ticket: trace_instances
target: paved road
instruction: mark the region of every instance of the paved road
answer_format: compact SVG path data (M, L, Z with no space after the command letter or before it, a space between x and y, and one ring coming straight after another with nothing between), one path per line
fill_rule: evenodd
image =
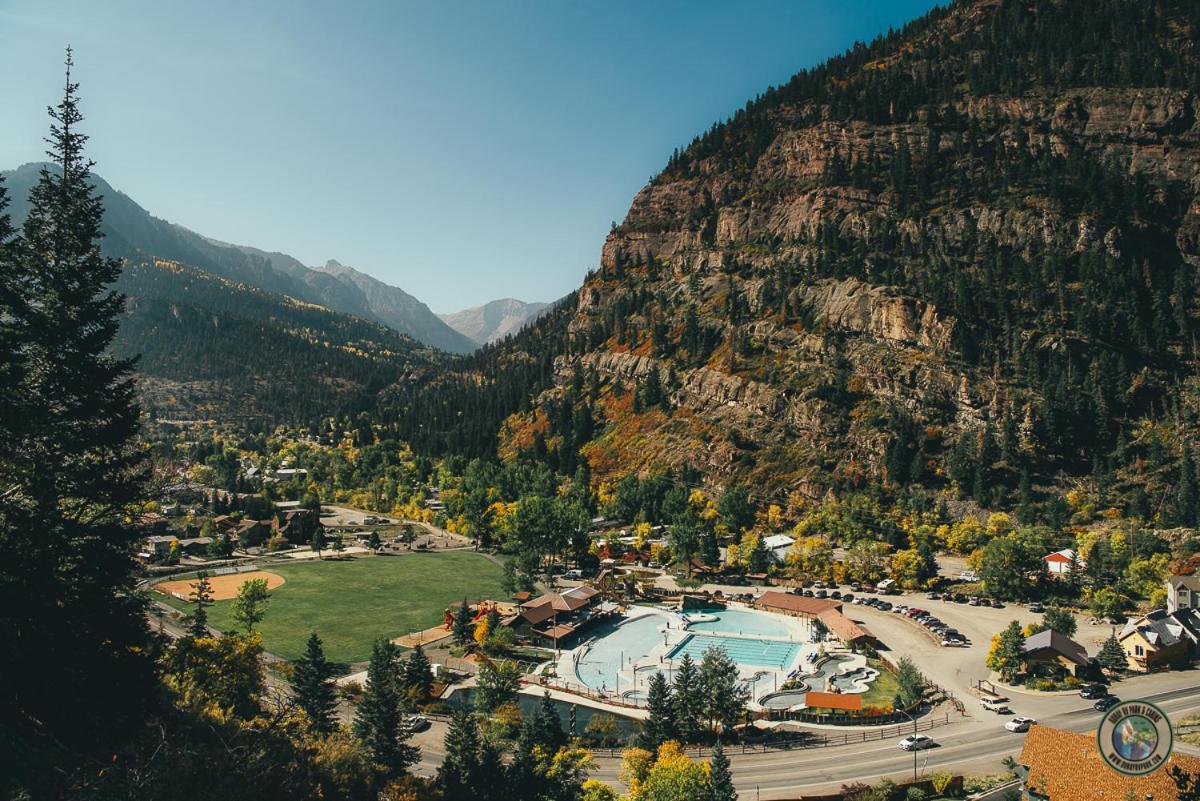
M740 754L735 746L729 750L735 785L743 798L766 801L837 790L843 784L857 781L874 782L886 776L899 780L913 776L913 754L899 750L897 738L845 745L763 753ZM920 776L939 770L970 774L1003 774L1003 757L1018 757L1025 735L1007 732L1002 725L1009 718L968 707L969 716L930 733L940 746L917 754L917 771ZM1151 682L1136 679L1124 684L1121 697L1153 700L1174 718L1200 711L1200 686L1186 686L1152 692ZM1041 724L1078 732L1094 731L1101 714L1092 709L1091 702L1074 695L1052 699L1061 711L1039 717ZM432 729L413 738L423 751L417 773L432 776L441 760L444 725L437 722ZM620 759L599 756L593 777L619 786ZM1174 674L1176 684L1181 678L1194 685L1193 674ZM1039 705L1047 699L1030 699L1030 705ZM1032 709L1022 711L1033 716Z

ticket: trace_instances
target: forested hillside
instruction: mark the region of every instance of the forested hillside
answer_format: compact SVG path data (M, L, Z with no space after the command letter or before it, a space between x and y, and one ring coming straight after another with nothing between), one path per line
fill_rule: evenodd
M513 338L462 364L460 401L439 390L439 399L475 421L481 396L491 391L490 417L516 412L499 433L500 454L541 454L565 473L585 461L598 482L633 471L689 470L711 483L751 480L764 495L821 497L828 489L942 487L989 507L1019 507L1034 517L1047 491L1075 477L1093 477L1108 504L1167 523L1194 521L1196 268L1200 265L1199 5L1181 0L977 0L953 5L773 88L677 153L641 193L604 246L601 267L580 289L570 318L560 312L539 323L539 335ZM501 389L512 375L501 366L552 363L556 381L529 406Z
M331 414L349 414L373 408L375 396L383 387L408 380L415 372L444 359L444 355L384 326L221 278L178 263L158 260L127 263L115 287L128 296L114 350L122 356L138 356L139 389L151 413L159 418L208 419L255 428L277 421L305 421Z

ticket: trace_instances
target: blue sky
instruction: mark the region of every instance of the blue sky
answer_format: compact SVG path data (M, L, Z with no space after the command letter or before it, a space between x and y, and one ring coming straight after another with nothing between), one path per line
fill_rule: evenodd
M677 148L773 83L932 8L933 0L872 0L715 3L702 0L439 2L317 2L250 0L205 2L0 0L0 169L41 158L46 109L60 94L62 49L72 43L96 171L156 215L218 239L289 253L311 265L333 258L408 290L441 313L507 296L549 301L572 290L596 263L611 221L623 219L633 196Z

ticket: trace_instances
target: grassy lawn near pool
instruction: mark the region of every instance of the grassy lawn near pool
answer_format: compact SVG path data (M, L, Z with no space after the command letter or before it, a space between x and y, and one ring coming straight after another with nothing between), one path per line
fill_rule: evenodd
M328 660L346 663L368 660L375 639L392 638L441 623L444 608L463 599L507 599L501 587L502 567L484 556L468 552L449 552L335 560L264 564L263 569L283 576L287 583L271 591L265 619L259 626L267 651L292 660L302 655L309 634L315 630L322 640ZM236 628L232 615L233 601L218 601L208 610L210 625L221 630ZM155 596L180 609L186 606L176 599Z
M895 675L879 660L869 659L868 666L879 671L879 676L872 682L868 684L868 689L863 695L863 707L891 707L893 701L899 690L899 684Z

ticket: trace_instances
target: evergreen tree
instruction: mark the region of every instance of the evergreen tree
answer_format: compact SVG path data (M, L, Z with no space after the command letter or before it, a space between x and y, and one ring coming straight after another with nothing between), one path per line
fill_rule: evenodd
M710 801L737 801L738 796L733 784L730 761L723 748L722 742L718 739L713 748L710 764L710 776L711 790Z
M647 702L648 717L643 721L641 730L638 735L638 746L654 753L663 742L677 738L676 711L670 686L663 672L655 672L648 681Z
M681 742L688 743L698 741L701 735L705 708L705 701L698 667L689 654L685 653L675 670L672 692L672 698L676 731Z
M1103 668L1111 672L1121 672L1127 668L1128 662L1126 654L1115 632L1104 642L1101 649L1096 658L1098 664Z
M718 646L711 646L705 650L699 668L699 675L705 712L708 718L710 730L718 723L726 730L730 729L744 712L749 696L749 690L739 681L737 664L732 660L725 649Z
M125 298L109 289L120 273L120 263L100 255L102 203L92 184L76 84L71 79L72 56L68 49L63 100L50 111L49 161L31 192L22 238L15 239L7 216L0 216L0 487L0 630L6 634L0 665L7 689L0 697L0 718L92 753L113 754L114 741L139 720L153 696L144 598L134 589L132 550L141 533L126 523L126 511L145 494L141 452L132 445L138 422L131 363L109 353Z
M452 638L455 644L462 646L468 645L472 640L473 631L472 618L468 603L465 598L456 611L452 625Z
M490 788L482 785L479 779L481 741L475 717L468 710L460 709L453 713L444 741L445 755L436 775L435 783L444 801L472 801L487 793Z
M337 702L333 681L334 667L327 662L320 639L314 631L308 640L305 655L294 663L291 683L293 700L297 706L304 710L310 721L313 730L322 734L330 734L336 727L335 715Z
M410 654L404 665L402 681L406 690L416 703L424 703L429 699L432 693L433 683L432 666L419 642Z
M212 605L211 585L206 571L201 571L197 576L195 587L189 595L189 602L193 607L193 611L188 617L188 626L187 630L190 636L197 638L210 636L207 624L207 615L206 608Z
M390 641L380 640L375 643L368 668L367 687L356 711L353 731L369 750L378 769L385 776L403 775L419 758L419 750L405 742L410 735L402 725L401 715L403 706L397 675L397 649Z
M535 740L537 744L542 746L550 753L554 753L566 743L566 736L562 728L559 715L553 701L547 691L541 699L533 719Z

